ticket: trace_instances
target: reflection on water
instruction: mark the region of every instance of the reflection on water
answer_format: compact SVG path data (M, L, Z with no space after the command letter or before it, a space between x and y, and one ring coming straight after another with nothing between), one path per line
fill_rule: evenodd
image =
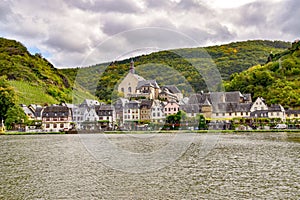
M126 199L268 199L300 199L300 134L272 133L254 134L250 134L220 135L216 144L206 157L201 157L201 147L205 138L213 136L206 134L196 135L192 143L186 151L179 159L167 166L157 171L145 173L129 173L115 170L104 165L93 157L84 146L79 135L50 135L0 136L1 153L0 162L0 199ZM154 151L163 146L171 138L161 135L150 137L133 137L129 138L119 135L106 135L110 140L120 148L137 153L141 152Z

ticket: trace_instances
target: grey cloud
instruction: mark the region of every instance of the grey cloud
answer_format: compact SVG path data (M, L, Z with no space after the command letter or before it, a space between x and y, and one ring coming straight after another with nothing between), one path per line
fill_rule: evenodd
M120 33L120 32L129 30L133 28L133 27L129 21L120 20L114 19L109 19L104 21L102 29L103 32L108 35L112 35Z
M72 0L66 0L66 3L71 7L75 7L86 11L99 12L109 12L128 13L135 13L140 11L140 8L136 5L134 1L126 0L110 1L112 0L105 0L90 2L92 1Z
M238 8L226 10L224 14L230 16L230 21L233 23L243 27L252 26L260 26L266 24L268 8L269 7L268 3L264 2L253 2L255 3L250 3Z
M83 42L85 41L79 41L78 38L72 37L71 35L73 34L68 34L67 32L63 33L64 32L60 33L56 32L51 34L50 35L48 39L44 41L44 45L46 45L56 50L56 51L73 52L83 53L87 50L88 46L88 45Z
M206 14L210 15L213 14L214 11L205 4L199 1L191 0L181 0L177 5L177 7L178 9L188 11L193 10L193 12L197 12L202 14Z
M155 0L146 0L145 2L147 6L147 8L151 8L149 9L154 8L159 9L163 7L164 8L168 8L174 6L174 4L177 4L174 2L172 2L168 0L161 1Z
M11 6L9 2L7 1L1 1L0 4L0 22L3 23L7 23L8 21L9 16L12 14Z
M279 12L276 18L276 20L278 27L283 27L282 28L282 30L285 34L286 33L292 34L298 37L300 37L300 25L299 21L300 17L300 5L298 0L290 0L283 2L280 6ZM273 27L276 29L277 27Z
M192 38L196 41L201 45L204 45L208 42L230 41L236 37L236 34L229 31L227 27L216 22L212 23L209 23L203 27L193 27L187 26L185 25L180 27L181 30Z

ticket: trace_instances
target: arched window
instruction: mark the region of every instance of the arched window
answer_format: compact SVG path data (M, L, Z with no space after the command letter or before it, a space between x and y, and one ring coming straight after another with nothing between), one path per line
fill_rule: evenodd
M131 93L132 92L131 87L128 87L128 92Z

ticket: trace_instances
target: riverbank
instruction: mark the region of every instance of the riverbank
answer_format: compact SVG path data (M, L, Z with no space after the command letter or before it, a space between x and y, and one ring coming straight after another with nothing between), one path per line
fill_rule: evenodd
M300 135L300 129L289 129L285 130L279 129L274 129L272 130L192 130L194 131L188 130L174 130L146 131L111 131L99 132L96 134L143 134L147 133L152 134L158 133L163 134L167 134L186 133L198 133L202 134L209 133L220 133L233 134L254 133L277 133L281 132L286 133L299 133ZM10 131L6 132L0 133L0 135L53 135L70 134L70 133L66 132L21 132ZM84 134L85 133L90 134L94 134L97 132L88 132L81 131L77 132L80 133ZM71 133L72 134L74 134L74 132Z

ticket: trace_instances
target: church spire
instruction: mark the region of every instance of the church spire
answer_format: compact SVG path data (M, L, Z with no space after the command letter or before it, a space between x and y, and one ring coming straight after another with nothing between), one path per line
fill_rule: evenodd
M130 73L134 74L135 72L134 63L133 59L131 59L130 66Z

